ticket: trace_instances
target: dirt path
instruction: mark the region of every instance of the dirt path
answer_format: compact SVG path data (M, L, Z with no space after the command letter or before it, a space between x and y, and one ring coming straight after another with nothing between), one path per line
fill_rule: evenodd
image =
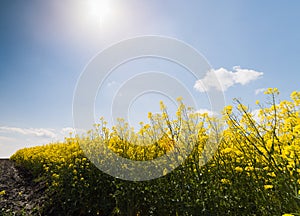
M41 208L42 204L45 199L44 192L46 187L44 183L35 183L32 179L31 175L25 170L15 166L14 162L7 159L0 159L0 215L40 215L36 212Z

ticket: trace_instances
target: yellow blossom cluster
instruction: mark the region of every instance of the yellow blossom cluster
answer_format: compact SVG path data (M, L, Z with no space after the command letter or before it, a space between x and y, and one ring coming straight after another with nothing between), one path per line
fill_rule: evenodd
M63 142L22 149L17 152L10 158L31 171L36 176L46 177L49 187L64 191L70 186L70 191L79 191L78 194L83 194L85 190L93 191L100 180L93 176L95 168L89 158L94 155L105 155L96 161L100 164L111 156L111 152L125 158L137 161L146 161L155 159L174 151L181 153L176 158L186 170L177 172L185 173L179 180L173 177L171 183L184 181L188 178L192 179L189 184L184 186L182 190L189 190L190 184L197 188L202 188L206 184L211 184L205 188L206 193L218 197L218 201L224 198L224 206L229 205L226 199L232 198L233 207L244 199L238 196L246 196L258 206L262 201L267 207L269 200L281 206L281 210L286 210L288 206L300 211L299 195L300 185L300 92L292 92L290 100L276 101L279 90L270 88L265 92L270 100L266 107L257 101L259 108L258 116L251 112L250 108L242 104L239 100L235 100L237 106L228 106L224 108L222 119L199 113L190 108L186 108L179 98L178 103L178 108L175 119L171 119L163 102L160 103L161 114L148 113L149 123L140 122L140 128L137 132L122 119L118 119L118 124L111 128L107 128L107 124L102 117L99 124L95 124L93 129L81 137L77 136L68 138ZM168 174L168 170L163 168L162 175ZM125 163L122 169L131 169ZM248 190L256 191L249 195ZM200 195L195 200L201 199ZM249 205L244 209L250 209ZM273 208L268 206L269 211Z

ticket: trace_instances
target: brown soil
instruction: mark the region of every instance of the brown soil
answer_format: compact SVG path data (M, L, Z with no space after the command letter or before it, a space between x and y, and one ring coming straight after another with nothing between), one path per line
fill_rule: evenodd
M16 166L16 164L8 159L0 159L0 215L38 215L46 198L45 193L46 187L44 182L35 182L30 174L23 168Z

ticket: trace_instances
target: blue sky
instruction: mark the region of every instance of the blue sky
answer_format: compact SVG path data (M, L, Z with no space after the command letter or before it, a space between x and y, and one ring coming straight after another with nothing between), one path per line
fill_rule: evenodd
M223 74L221 82L228 84L224 93L228 105L234 97L242 98L245 104L255 108L255 99L265 99L263 93L255 94L256 90L271 87L278 87L281 93L280 99L287 99L291 92L299 89L300 30L298 21L300 20L300 2L296 1L206 1L197 0L185 2L177 0L161 0L142 1L136 0L120 1L100 1L100 6L90 1L37 1L3 0L0 4L0 122L0 157L8 157L18 149L24 147L43 144L61 139L73 128L72 107L73 95L78 78L90 60L103 49L121 40L144 35L161 35L181 40L198 50L218 73ZM107 81L107 89L99 93L100 97L96 103L96 115L109 115L103 109L107 105L105 99L111 93L108 87L116 85L114 92L121 84L122 72L129 69L139 71L154 70L157 65L146 60L142 63L132 64L117 71ZM135 121L145 115L145 106L149 107L150 111L156 111L158 97L150 93L147 97L136 102L134 110L130 114ZM174 69L174 77L181 67L173 66L165 67L165 63L157 64L159 70ZM187 80L182 80L192 88L194 84ZM244 79L237 76L250 72ZM203 97L203 92L196 91L199 97Z

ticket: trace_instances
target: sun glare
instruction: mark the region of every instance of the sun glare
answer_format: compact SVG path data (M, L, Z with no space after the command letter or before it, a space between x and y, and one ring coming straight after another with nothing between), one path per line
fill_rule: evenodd
M108 0L91 0L89 1L88 2L88 16L101 27L102 26L107 22L108 22L111 17L112 13L111 6Z

